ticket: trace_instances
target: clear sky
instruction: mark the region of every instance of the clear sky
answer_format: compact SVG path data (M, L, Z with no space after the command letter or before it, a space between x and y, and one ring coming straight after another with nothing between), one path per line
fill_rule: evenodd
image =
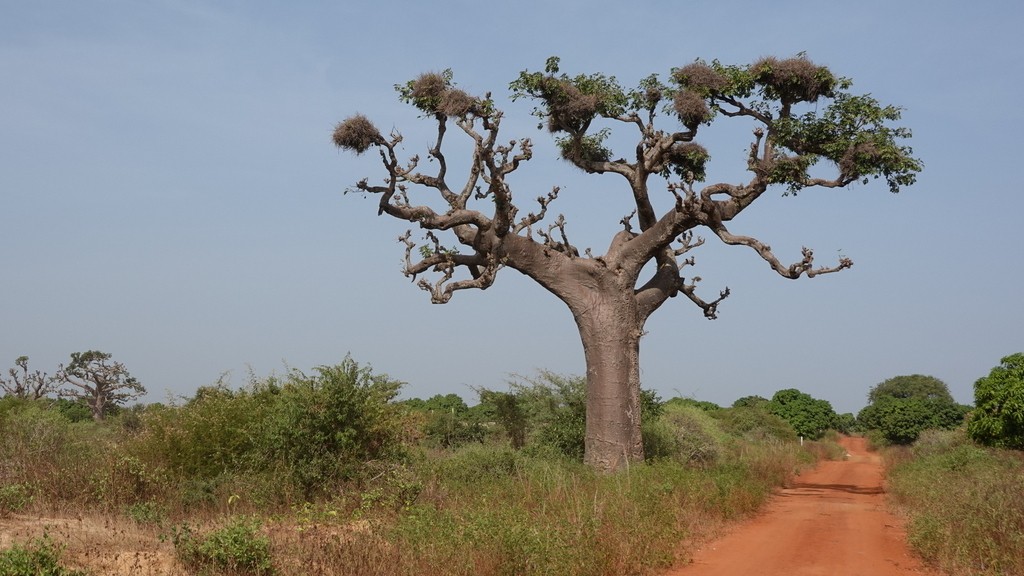
M191 393L226 373L235 386L256 375L339 362L346 354L408 383L407 397L455 392L475 401L471 386L502 388L512 373L584 373L582 350L570 313L558 300L510 269L488 291L460 292L448 305L438 306L400 274L402 223L376 214L374 200L342 192L356 181L382 173L373 158L335 150L329 138L335 123L359 111L385 130L402 130L408 155L425 153L432 128L398 100L392 86L424 72L451 68L459 85L472 93L492 92L505 112L504 136L535 138L536 158L517 172L514 193L526 200L559 185L572 240L601 253L623 214L625 189L616 177L584 176L556 158L547 134L536 130L528 102L509 103L507 85L522 69L541 70L548 55L560 55L564 72L614 74L625 86L704 57L742 65L765 55L808 57L855 81L853 90L905 108L902 124L914 130L913 147L926 166L916 185L894 197L881 182L789 196L769 192L732 225L732 232L758 236L786 262L797 261L801 245L814 248L822 265L848 255L856 265L842 274L786 281L746 248L721 246L713 237L695 254L705 298L732 289L715 322L682 297L671 301L653 316L642 344L642 382L665 397L681 395L728 405L743 396L794 387L830 401L840 413L863 408L869 387L891 376L919 373L937 376L964 403L973 402L973 382L1010 353L1024 351L1021 156L1024 78L1023 4L1014 1L706 2L692 1L290 2L159 0L0 2L0 370L27 354L31 367L51 372L73 352L96 348L113 354L149 389L148 402ZM749 126L735 132L708 130L712 180L742 181Z

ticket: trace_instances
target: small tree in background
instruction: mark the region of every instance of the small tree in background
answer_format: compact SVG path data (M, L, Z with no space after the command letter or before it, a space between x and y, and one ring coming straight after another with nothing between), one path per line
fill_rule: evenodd
M528 423L526 413L518 395L511 392L503 392L480 389L479 392L481 404L493 406L494 417L507 435L511 447L516 450L522 449L526 443L527 427Z
M977 442L987 445L1024 450L1024 353L1017 353L1001 359L1001 365L993 368L988 376L981 378L974 383L976 408L967 427L969 436Z
M787 389L775 392L767 407L769 412L780 417L788 422L799 435L813 440L821 438L827 430L836 428L837 415L828 401L817 399L796 389Z
M749 408L762 408L767 410L770 401L767 399L758 395L752 395L739 398L732 405L733 408L740 408L744 407Z
M951 429L961 424L966 410L955 402L946 384L938 378L916 374L893 377L873 387L869 393L869 405L862 409L857 418L859 425L866 430L878 430L888 442L899 444L909 444L914 442L924 429Z
M873 403L884 397L901 398L913 398L930 399L955 402L946 384L938 378L918 374L893 377L871 388L868 395L869 403Z
M55 390L57 381L56 377L37 370L30 372L28 368L28 356L19 356L15 362L17 368L12 368L8 370L9 378L0 377L0 386L7 395L30 400L36 400L44 397Z
M84 402L90 409L94 420L98 421L103 420L108 409L139 397L146 393L145 387L130 375L123 363L111 360L111 354L93 350L72 353L70 363L66 366L61 365L57 377L64 385L59 392L62 397L69 398Z

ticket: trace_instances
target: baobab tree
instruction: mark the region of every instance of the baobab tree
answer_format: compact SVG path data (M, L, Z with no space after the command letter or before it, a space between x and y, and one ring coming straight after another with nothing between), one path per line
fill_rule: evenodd
M7 395L25 399L36 400L44 397L54 390L56 382L56 378L38 370L30 372L28 368L29 357L20 355L15 362L17 368L8 369L8 378L0 377L0 387Z
M85 352L76 352L71 354L71 360L67 366L61 365L57 376L66 386L60 390L60 396L81 401L89 406L94 420L99 421L103 420L109 408L145 394L146 390L138 380L131 376L124 364L112 360L112 355L101 351L90 350Z
M602 255L572 245L565 215L548 216L561 191L557 185L545 193L525 192L538 203L532 211L521 209L508 178L534 156L531 139L499 137L502 115L490 93L478 98L457 87L450 71L426 74L396 87L402 100L420 110L436 127L436 140L426 152L431 163L422 166L420 156L400 157L401 133L382 134L369 119L358 113L337 124L332 137L336 146L359 153L377 149L383 168L382 179L360 181L348 190L379 196L378 213L416 224L426 232L418 239L409 230L398 239L405 247L404 271L437 303L445 303L460 290L489 288L501 270L509 267L531 278L567 305L578 326L586 360L587 400L585 463L606 471L643 458L640 424L639 346L646 320L670 298L681 295L713 320L729 288L710 298L697 293L699 277L687 272L696 264L691 252L705 241L693 231L706 230L726 244L747 247L785 278L814 277L852 267L850 258L819 266L807 247L793 264L784 264L764 241L730 230L729 223L773 186L790 195L817 188L839 188L877 178L885 179L892 193L913 182L922 165L902 142L911 132L892 124L900 118L900 108L881 104L870 96L849 94L850 82L801 55L786 59L764 58L743 67L699 60L672 71L666 84L653 74L628 91L613 78L599 73L570 76L559 71L559 59L550 57L543 72L523 71L511 84L512 99L528 98L537 103L533 112L554 136L562 158L585 173L618 175L631 197L632 212L613 224L607 249ZM743 183L704 183L710 154L697 140L702 127L724 120L746 122L753 130L748 150L741 159L749 175ZM451 126L471 145L467 172L453 179L443 146ZM632 132L635 145L619 158L607 144L613 129ZM653 195L663 195L669 202L654 202Z

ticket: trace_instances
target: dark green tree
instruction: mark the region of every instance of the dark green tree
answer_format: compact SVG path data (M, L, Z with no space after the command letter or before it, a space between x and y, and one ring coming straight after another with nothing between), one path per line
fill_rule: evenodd
M870 404L884 397L934 399L954 402L947 385L939 379L932 376L916 374L892 377L886 380L870 389L868 397Z
M332 137L336 146L359 153L375 148L383 169L382 179L358 181L352 191L379 196L378 211L426 230L422 237L414 239L410 230L399 238L405 247L404 273L430 294L433 303L447 303L457 291L490 288L500 271L510 268L531 278L567 305L579 329L586 361L585 462L609 471L643 458L639 348L648 318L671 298L682 295L712 320L730 291L725 287L708 299L698 293L699 276L688 271L696 263L691 253L705 242L694 232L701 228L726 244L749 248L785 279L812 277L849 268L853 261L842 256L835 264L818 265L809 247L790 264L784 264L767 243L731 228L737 217L772 187L781 187L785 195L821 188L839 188L881 177L893 193L913 182L922 165L903 142L911 131L893 124L900 119L900 109L848 91L852 83L801 55L787 59L763 58L747 66L697 60L672 71L666 82L651 74L630 90L602 73L571 75L561 72L559 58L549 58L543 71L524 71L511 83L512 99L527 98L536 103L534 113L553 135L564 161L587 173L619 176L632 211L611 224L604 254L572 244L567 218L549 213L561 194L556 184L545 194L529 189L522 198L513 195L512 175L534 157L532 141L499 135L503 115L489 93L478 98L457 87L450 72L424 74L397 87L400 97L436 125L436 139L427 151L427 163L401 152L402 135L394 130L386 137L363 115L353 115L337 125ZM738 121L753 134L738 161L748 172L747 182L704 183L710 154L699 142L702 128L719 121ZM450 174L445 142L451 127L470 144L465 174ZM613 128L633 142L615 154L610 145Z
M976 441L987 445L1024 450L1024 353L1017 353L1002 358L1000 365L992 369L989 375L980 379L975 382L975 408L967 427L969 436Z
M278 391L269 396L264 419L251 424L249 436L258 440L252 456L257 460L252 465L260 466L270 462L283 463L285 470L308 495L329 487L333 481L354 476L362 464L372 460L383 460L395 457L401 450L401 408L393 402L404 383L392 379L385 374L375 374L369 366L362 366L347 356L340 364L318 367L309 375L293 369ZM257 387L254 395L259 396L264 392Z
M481 389L479 392L481 405L487 405L494 407L492 411L495 419L505 432L512 448L518 450L524 447L526 443L527 427L528 423L526 413L518 395L510 392L503 392Z
M425 431L427 438L441 446L449 448L457 447L471 442L484 440L485 431L475 411L471 410L462 397L453 393L443 395L438 394L424 401L422 410L426 415Z
M59 392L60 396L85 403L90 409L94 420L98 421L103 420L107 412L113 407L138 398L146 392L144 386L130 374L124 364L112 360L112 354L94 350L71 353L71 360L67 366L61 365L56 378L64 384Z
M878 430L889 443L908 444L914 442L923 430L930 429L951 429L961 424L966 411L952 397L946 384L934 376L910 375L891 378L871 388L868 405L857 416L858 426L865 430Z
M732 405L733 408L747 407L758 408L765 408L766 410L770 401L767 399L758 395L752 395L739 398Z
M775 392L767 407L769 412L780 417L791 425L798 435L812 440L821 438L827 430L836 428L837 416L829 402L824 400L817 399L796 389L786 389Z

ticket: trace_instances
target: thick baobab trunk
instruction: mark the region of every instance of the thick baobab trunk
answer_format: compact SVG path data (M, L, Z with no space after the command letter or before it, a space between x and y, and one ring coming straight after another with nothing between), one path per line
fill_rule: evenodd
M598 297L591 301L587 308L574 314L581 335L587 366L587 398L585 452L584 460L587 465L603 471L614 471L644 458L640 424L640 405L639 342L642 330L634 302Z

